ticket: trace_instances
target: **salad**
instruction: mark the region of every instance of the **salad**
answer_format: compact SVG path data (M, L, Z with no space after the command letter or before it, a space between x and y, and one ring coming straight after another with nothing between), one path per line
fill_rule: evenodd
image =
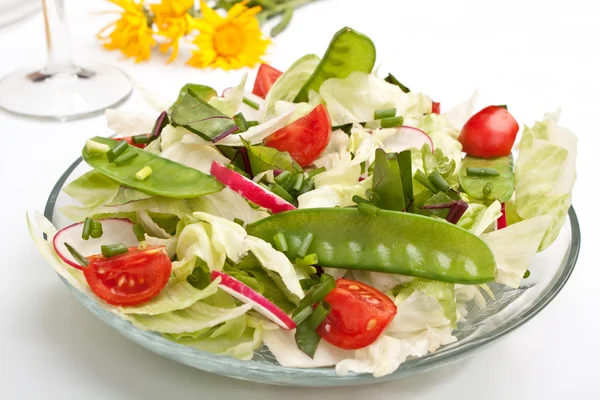
M182 345L250 361L256 349L266 345L282 366L305 368L335 366L337 374L370 373L377 377L393 373L408 357L421 357L457 340L452 331L465 316L469 301L485 308L486 296L493 296L489 282L518 287L536 253L552 245L565 221L575 180L576 136L558 124L558 114L547 114L543 120L523 129L519 144L514 145L520 126L505 105L491 105L473 113L473 100L442 113L442 106L427 96L407 89L392 73L383 78L374 71L376 48L369 38L347 27L335 34L324 56L304 55L284 72L261 64L252 92L246 92L247 78L220 95L211 87L194 83L185 85L174 102L164 102L146 93L157 114L151 117L119 110L107 110L108 126L117 133L115 138L93 137L86 141L81 156L92 169L62 189L78 203L59 210L75 223L59 231L39 214L29 230L40 251L62 277L79 290L96 298L100 305L141 329L152 331ZM43 238L35 232L35 226L45 234Z

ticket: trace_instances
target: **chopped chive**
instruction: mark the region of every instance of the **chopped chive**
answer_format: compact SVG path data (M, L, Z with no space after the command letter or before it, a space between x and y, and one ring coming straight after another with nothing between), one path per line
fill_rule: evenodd
M293 315L296 315L306 307L320 302L336 287L336 282L331 275L326 274L322 274L319 283L312 286L307 294L302 298L298 304L297 308L294 310Z
M490 168L478 168L468 167L467 169L466 167L466 172L467 176L492 177L499 176L500 174L496 169Z
M304 174L300 173L301 174L297 174L293 187L294 190L299 191L300 191L304 182Z
M124 140L121 140L111 149L105 154L110 162L114 162L114 160L126 151L128 147L128 143Z
M136 135L132 137L132 143L135 144L146 144L150 142L150 137L146 134L139 134L141 135Z
M357 207L359 212L371 216L377 216L380 212L381 210L377 207L371 204L367 203L359 203Z
M385 81L389 83L397 86L405 93L409 93L410 91L410 89L404 85L399 81L391 74L387 74L389 75L385 78Z
M107 145L102 143L99 143L91 139L86 141L85 147L88 152L92 155L103 155L107 153L110 149L111 148Z
M233 116L233 119L236 124L241 132L244 132L248 130L248 124L244 116L241 112L240 112Z
M282 198L290 203L294 203L294 199L292 195L281 186L275 183L270 189L271 192Z
M399 117L394 117L384 118L380 120L381 126L381 128L388 128L399 127L403 125L404 120L402 116L397 116Z
M318 263L318 256L314 253L313 253L301 258L297 258L295 262L296 265L302 267L306 267L310 266L315 265Z
M277 183L285 189L288 190L291 188L287 186L288 182L292 176L292 174L288 171L286 170L281 172L278 176L274 178L275 182Z
M101 248L102 255L107 258L108 258L122 254L126 253L129 251L127 246L121 243L117 243L119 244L107 245L102 245Z
M417 170L414 176L414 179L421 184L431 191L432 193L436 193L438 192L437 188L433 185L427 176L421 170Z
M140 181L142 181L149 177L153 172L150 166L144 166L143 168L138 171L135 175L135 178Z
M313 239L313 234L309 232L310 233L307 233L298 250L297 251L297 256L302 258L306 256L307 251L311 244Z
M526 270L523 276L523 279L526 279L531 275L530 270Z
M247 121L248 127L248 128L252 128L251 127L259 125L259 122L254 120L250 120L252 121Z
M138 250L143 251L147 249L148 247L148 245L146 241L145 240L140 242L139 242L138 246Z
M247 105L256 110L259 110L260 107L257 103L250 99L246 97L243 97L243 102Z
M160 137L162 130L168 125L169 121L168 115L166 111L163 111L156 120L151 132L151 140L154 140Z
M489 182L483 187L482 192L484 196L486 196L492 193L493 186L491 182Z
M130 151L132 152L127 152L122 154L112 161L118 166L121 166L127 163L137 157L138 155L137 153Z
M64 245L76 261L83 267L89 265L89 261L78 252L69 244L66 242L64 242Z
M321 168L314 169L310 171L307 173L309 178L313 178L317 175L326 171L326 168L324 167L319 167Z
M352 201L358 205L359 204L364 203L373 205L370 201L363 197L356 195L355 194L352 198Z
M291 318L293 319L293 320L297 325L301 323L307 319L313 312L313 310L312 306L307 306Z
M376 110L374 114L374 118L375 120L387 118L395 117L396 113L396 108L390 108L386 109L380 109Z
M87 240L89 239L93 224L93 220L89 217L87 217L84 221L82 233L82 239Z
M140 223L137 223L133 225L132 229L134 234L139 242L141 242L145 241L145 231L143 227Z
M243 227L245 223L244 221L238 218L234 218L233 222Z
M320 281L318 277L314 276L315 277L304 279L299 280L301 286L304 291L310 290L313 286L317 285Z
M306 320L306 324L307 323L311 329L316 329L325 319L329 314L331 310L331 306L326 302L324 301L318 305Z
M289 250L285 236L282 232L278 232L273 238L275 243L276 249L281 252L285 252Z
M377 204L379 201L379 196L376 192L371 189L367 189L365 192L365 195L368 200L374 204Z
M299 195L303 194L314 189L314 180L309 178L310 179L305 179L304 183L303 183L302 187L299 192Z
M102 225L100 221L93 220L92 223L92 227L90 231L90 237L96 239L100 238L103 234L103 230Z
M438 189L443 192L445 192L450 189L450 185L447 182L437 170L431 173L428 178L431 183Z

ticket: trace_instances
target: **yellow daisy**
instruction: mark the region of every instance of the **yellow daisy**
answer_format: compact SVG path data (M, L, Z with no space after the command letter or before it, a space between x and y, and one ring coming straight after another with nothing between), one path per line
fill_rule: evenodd
M151 50L157 43L153 37L152 23L147 14L143 4L143 0L107 0L123 9L115 12L120 14L120 18L112 22L102 29L96 36L102 41L105 48L111 50L119 50L127 57L134 57L136 63L150 58Z
M201 19L195 21L194 27L201 32L192 42L199 47L192 52L192 56L187 63L192 66L204 68L209 67L221 68L225 70L240 68L246 66L251 67L260 61L271 41L263 37L256 15L261 11L260 7L246 8L247 0L236 4L230 8L226 17L222 17L204 2L200 3L202 15Z
M179 49L179 40L183 37L191 32L194 19L188 12L194 7L194 0L164 0L159 3L150 5L150 9L154 16L154 21L158 29L157 33L168 40L159 46L160 50L165 53L172 49L172 53L168 61L169 62L173 61L177 56Z

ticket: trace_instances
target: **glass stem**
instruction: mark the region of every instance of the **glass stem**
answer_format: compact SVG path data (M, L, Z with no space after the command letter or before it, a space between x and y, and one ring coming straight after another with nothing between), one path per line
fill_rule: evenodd
M66 19L64 0L42 0L47 47L47 64L43 72L48 75L61 74L76 74L78 70L71 57L68 29Z

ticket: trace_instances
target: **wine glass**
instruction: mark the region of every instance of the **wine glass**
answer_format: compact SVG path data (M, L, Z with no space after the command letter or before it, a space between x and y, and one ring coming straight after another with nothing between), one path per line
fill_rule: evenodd
M88 117L102 112L106 109L123 101L132 93L132 84L128 76L118 68L103 63L84 68L74 64L71 57L69 43L68 28L66 24L64 0L42 0L47 47L47 64L41 69L21 68L3 77L0 81L0 108L11 113L26 117L64 121Z

